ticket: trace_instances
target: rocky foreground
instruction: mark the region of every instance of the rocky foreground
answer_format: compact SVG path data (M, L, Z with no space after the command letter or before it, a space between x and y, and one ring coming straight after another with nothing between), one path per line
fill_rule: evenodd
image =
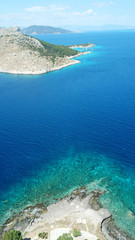
M19 27L12 27L10 28L4 28L0 29L0 72L12 73L17 74L40 74L60 69L67 66L78 63L80 62L77 60L73 60L72 58L82 54L77 51L64 46L58 46L44 42L35 38L23 34Z
M98 201L100 197L104 194L100 190L92 191L89 195L84 187L74 190L70 196L66 196L55 203L46 207L42 204L38 204L34 206L29 206L20 213L15 216L11 219L7 220L2 229L1 234L1 238L4 233L13 229L21 231L22 235L24 239L29 239L33 240L38 238L39 233L47 232L48 240L55 240L64 233L68 233L72 234L74 229L78 229L81 233L81 236L77 237L78 240L85 240L83 239L92 240L98 240L96 239L105 240L105 239L112 240L132 240L133 238L129 236L124 232L123 232L115 225L111 214L108 210L103 208ZM77 239L73 237L73 240Z

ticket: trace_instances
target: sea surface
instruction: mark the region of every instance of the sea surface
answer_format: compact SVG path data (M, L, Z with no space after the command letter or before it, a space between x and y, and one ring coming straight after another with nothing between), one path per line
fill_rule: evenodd
M6 219L27 206L42 202L47 205L54 202L54 198L62 197L71 192L75 188L86 184L89 190L98 189L106 190L106 193L102 196L100 200L104 207L110 211L115 219L116 224L135 237L135 32L125 32L112 31L108 32L98 32L35 36L51 43L67 45L86 43L92 42L97 45L93 48L92 54L84 55L77 58L81 63L56 71L41 75L13 75L0 73L0 224L2 224Z

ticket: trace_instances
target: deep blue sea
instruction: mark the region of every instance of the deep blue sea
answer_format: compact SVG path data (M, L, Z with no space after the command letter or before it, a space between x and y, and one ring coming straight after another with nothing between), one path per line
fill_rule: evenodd
M51 43L67 45L75 44L88 43L92 42L96 45L92 54L84 55L77 58L81 63L53 72L41 75L18 75L4 74L0 73L0 224L2 224L6 219L27 206L40 202L47 204L54 202L54 198L62 197L77 187L87 185L88 190L99 189L106 190L106 192L101 198L101 202L105 208L109 209L115 219L116 224L131 234L135 237L135 119L135 32L119 32L97 32L55 35L35 36Z

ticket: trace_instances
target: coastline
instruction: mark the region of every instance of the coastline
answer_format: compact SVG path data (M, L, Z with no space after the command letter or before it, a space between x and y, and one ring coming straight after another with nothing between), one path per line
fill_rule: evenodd
M56 71L69 66L80 63L80 61L74 60L74 62L72 62L56 67L45 70L41 70L33 72L34 71L29 72L31 71L18 71L14 70L4 71L0 69L0 73L16 74L23 75L39 75L47 73L54 71Z
M89 54L92 52L90 51L86 51L88 52L79 52L77 55L64 58L64 62L61 63L63 64L56 66L46 69L45 69L41 70L43 69L36 71L38 70L34 71L26 70L21 71L19 70L20 71L14 70L4 70L0 68L0 73L18 74L23 75L38 75L43 74L54 71L57 71L63 68L76 64L80 63L82 63L78 60L73 59L82 55Z
M37 75L44 74L50 72L57 71L63 68L76 64L80 63L80 61L78 60L73 59L82 55L89 54L92 52L90 51L86 51L88 52L79 52L77 55L69 57L65 57L64 59L64 63L60 65L57 66L57 65L53 67L47 69L43 69L42 71L42 69L37 71L38 70L34 71L26 70L21 71L13 70L4 70L0 68L0 73L18 74L23 75Z
M129 236L115 225L112 216L112 214L99 203L99 198L105 193L100 190L93 190L92 192L88 193L84 185L83 187L73 190L70 196L66 195L64 198L57 200L56 198L56 202L50 205L45 206L41 203L34 206L28 206L21 212L6 221L2 228L0 239L4 233L14 228L16 230L21 231L22 235L24 239L29 239L33 240L35 239L39 239L38 234L44 232L48 232L48 240L55 240L64 233L70 233L72 236L73 229L77 229L81 232L81 236L77 239L82 240L87 238L93 240L98 240L96 239L105 240L105 239L112 240L116 239L121 240L133 240L132 236ZM73 240L75 239L73 236Z

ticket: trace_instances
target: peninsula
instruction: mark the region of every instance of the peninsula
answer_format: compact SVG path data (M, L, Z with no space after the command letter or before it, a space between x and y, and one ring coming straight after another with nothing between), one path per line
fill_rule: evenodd
M0 31L0 72L10 73L15 74L41 74L52 71L61 69L70 65L76 64L80 62L80 61L71 58L84 54L90 53L90 51L80 52L74 49L72 49L68 46L58 45L54 45L24 34L19 27L12 27L10 28L1 28Z

